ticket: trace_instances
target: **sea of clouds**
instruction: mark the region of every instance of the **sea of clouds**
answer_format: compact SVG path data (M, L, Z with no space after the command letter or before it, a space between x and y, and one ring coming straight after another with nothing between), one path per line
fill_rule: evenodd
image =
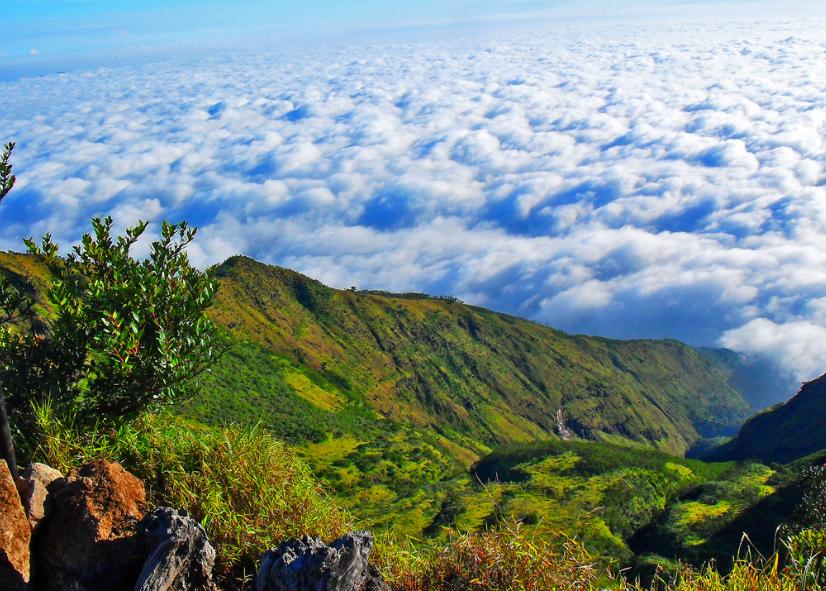
M0 209L0 248L20 249L20 237L51 232L66 245L78 239L92 215L111 214L121 226L138 219L186 219L202 228L190 255L202 267L238 253L296 269L335 286L453 294L465 301L528 317L568 331L619 337L670 337L774 358L799 380L826 372L826 22L792 20L788 22L584 27L462 39L250 51L20 79L0 84L0 133L19 142L14 159L19 184Z

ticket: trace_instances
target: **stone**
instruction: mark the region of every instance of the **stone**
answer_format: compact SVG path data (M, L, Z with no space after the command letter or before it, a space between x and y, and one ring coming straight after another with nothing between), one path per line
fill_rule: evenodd
M144 515L145 493L143 483L118 464L100 460L87 464L71 472L63 486L52 495L51 510L47 518L41 523L33 543L35 571L34 581L38 590L49 591L117 591L131 589L143 563L145 551L136 526Z
M263 554L257 578L257 591L384 591L388 589L377 570L368 561L374 538L369 532L361 531L348 534L327 545L320 540L309 536L284 542L276 549L271 549Z
M33 531L37 528L38 524L42 521L50 510L51 502L49 495L61 487L65 481L64 477L59 471L41 463L33 463L25 470L18 487L26 514Z
M21 591L27 589L30 576L30 549L31 529L24 510L16 484L5 461L0 459L0 588L4 591Z
M139 527L149 552L142 570L134 587L134 591L211 591L215 589L212 578L212 571L215 559L215 551L209 543L206 533L202 527L184 511L162 507L145 516Z

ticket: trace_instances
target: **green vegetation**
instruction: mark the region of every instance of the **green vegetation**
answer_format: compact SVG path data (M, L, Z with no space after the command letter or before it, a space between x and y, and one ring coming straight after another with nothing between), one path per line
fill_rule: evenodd
M213 428L170 415L148 415L115 430L80 430L57 419L46 406L38 408L38 430L32 436L38 443L34 457L65 470L94 459L118 460L148 484L150 503L184 507L203 523L218 551L221 582L227 588L237 588L253 574L260 551L284 539L307 533L329 540L356 526L329 496L294 450L276 441L262 428ZM780 550L764 559L748 553L737 559L725 573L709 565L694 569L674 562L673 570L656 570L652 585L624 577L617 567L588 552L589 545L552 531L545 534L529 523L503 518L472 533L453 534L447 539L415 544L400 535L380 534L374 558L395 591L517 591L559 589L638 591L648 590L691 591L698 589L721 591L820 589L824 586L826 538L821 530L800 529L782 537ZM643 470L656 471L680 474L672 483L693 475L699 478L725 478L734 483L757 476L754 467L750 472L737 464L709 465L690 460L676 460L658 452L624 449L599 443L552 444L541 450L536 446L500 450L486 464L487 468L506 468L525 487L539 474L544 476L530 486L548 486L547 474L597 478L636 458ZM803 479L813 494L823 488L821 472ZM584 474L579 476L572 470L579 462ZM617 502L631 505L632 497ZM799 514L812 514L805 506ZM803 494L804 500L820 497Z
M547 438L559 430L557 415L559 410L567 428L587 439L619 438L682 454L703 437L732 433L749 412L750 402L729 383L737 371L739 359L697 350L673 341L623 341L568 335L544 326L463 304L455 300L335 290L293 272L234 256L214 271L221 285L211 316L237 342L257 344L267 354L274 354L319 375L335 387L335 394L365 405L390 422L435 430L466 448L463 438L483 447ZM238 396L227 390L221 398Z
M749 407L744 397L729 384L740 370L738 357L714 351L698 351L673 341L620 341L570 336L536 324L465 305L453 299L332 290L299 274L236 257L213 270L220 288L210 315L217 325L224 354L203 377L200 393L177 411L201 425L257 425L293 446L344 509L365 525L413 541L420 548L442 543L458 532L480 532L517 518L529 534L548 539L560 532L578 536L592 552L619 565L651 558L642 534L653 528L669 537L664 549L690 547L699 563L712 547L696 541L715 536L696 515L725 515L725 523L737 524L749 504L771 485L756 484L745 493L734 485L707 507L687 504L696 488L738 478L734 464L709 465L665 453L682 453L704 436L727 431ZM0 265L11 270L37 266L31 257L0 255ZM557 432L594 440L561 440ZM26 269L38 285L37 269ZM737 549L726 541L713 546Z
M160 239L150 245L148 258L138 262L129 253L148 226L143 222L125 230L125 236L112 236L113 219L92 219L93 234L86 234L69 255L60 257L57 246L48 234L38 248L31 240L26 241L32 254L47 267L49 280L44 296L48 309L46 330L19 331L27 336L2 341L5 383L13 395L7 401L24 424L29 405L46 401L58 412L86 424L102 421L116 425L134 417L150 407L157 408L192 396L196 388L193 379L212 362L214 325L203 315L214 297L217 284L210 277L191 266L185 251L197 232L186 225L162 223Z
M209 428L168 414L148 415L114 430L80 429L57 418L48 407L40 407L37 414L36 448L32 457L65 471L97 458L117 461L146 482L149 503L154 506L170 506L185 509L204 526L218 553L217 570L225 584L232 585L254 574L260 553L283 540L307 534L333 540L349 528L347 515L337 507L303 461L291 450L259 428Z
M826 448L826 394L826 375L803 385L798 394L786 403L778 405L751 418L743 427L734 439L707 454L709 458L737 459L752 458L767 462L788 462Z
M823 455L804 455L826 447L822 421L825 377L808 384L792 402L751 419L737 438L710 452L715 458L798 460L785 466L731 461L709 463L681 456L733 431L751 411L784 391L779 379L726 350L697 350L675 341L618 341L565 334L531 322L466 305L455 298L334 290L296 273L236 256L205 274L191 267L184 251L196 233L185 224L164 224L145 261L132 260L130 251L147 227L143 222L114 238L112 218L92 220L93 231L65 258L47 234L40 247L28 240L29 256L0 252L0 444L14 472L6 398L27 460L44 461L65 472L93 459L118 461L146 482L150 504L183 508L203 524L218 553L217 573L224 588L246 588L261 552L285 539L310 534L329 540L359 525L379 531L375 558L395 591L696 590L821 589L826 583ZM0 157L0 201L13 187L9 143ZM739 554L744 532L751 532L746 555ZM216 358L216 340L227 354Z

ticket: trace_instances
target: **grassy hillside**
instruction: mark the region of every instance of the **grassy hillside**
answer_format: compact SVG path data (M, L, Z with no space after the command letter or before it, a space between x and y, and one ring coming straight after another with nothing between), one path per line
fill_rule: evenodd
M213 316L245 350L235 354L291 365L285 383L302 401L298 405L319 416L348 415L363 407L394 423L436 430L454 441L465 438L484 447L543 438L563 432L586 438L610 440L620 438L680 454L702 437L733 433L750 412L749 396L732 386L740 359L691 348L675 341L623 341L568 335L538 324L453 301L412 294L402 295L334 290L297 273L235 256L216 269L221 285ZM235 395L228 390L220 394L223 401ZM327 393L326 403L320 402L321 390Z
M774 407L751 418L742 428L736 438L708 454L712 458L730 458L734 459L755 458L763 461L786 462L796 459L826 448L826 375L803 385L798 394L786 403Z
M256 424L293 445L334 492L340 504L372 527L423 540L443 537L448 530L475 530L516 517L541 536L561 531L580 535L597 552L627 563L637 543L644 554L649 552L636 533L652 526L695 488L725 481L727 510L711 507L703 515L735 521L748 498L761 498L767 468L740 469L731 464L709 465L678 457L703 438L732 433L757 402L741 389L746 367L737 355L723 350L699 350L675 341L622 341L569 335L541 325L440 297L334 290L297 273L236 256L214 269L222 287L210 313L221 328L227 351L204 379L200 394L177 411L207 425ZM41 286L47 276L34 258L0 253L0 266ZM709 537L694 512L681 512L664 530L693 541Z

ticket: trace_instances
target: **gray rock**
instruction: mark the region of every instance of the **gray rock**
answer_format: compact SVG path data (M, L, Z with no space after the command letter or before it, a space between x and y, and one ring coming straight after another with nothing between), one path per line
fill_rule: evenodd
M363 531L345 535L328 545L315 538L305 536L300 540L290 540L281 544L278 548L267 551L262 557L257 579L257 591L383 591L388 589L377 570L367 563L374 539L369 532Z
M63 475L58 471L42 463L33 463L25 470L19 488L26 515L34 531L39 524L47 515L51 508L50 493L56 492L65 482Z
M203 528L183 511L162 507L145 516L139 526L149 550L148 555L134 588L135 591L212 591L215 587L212 578L212 571L215 559L215 552L208 540Z

